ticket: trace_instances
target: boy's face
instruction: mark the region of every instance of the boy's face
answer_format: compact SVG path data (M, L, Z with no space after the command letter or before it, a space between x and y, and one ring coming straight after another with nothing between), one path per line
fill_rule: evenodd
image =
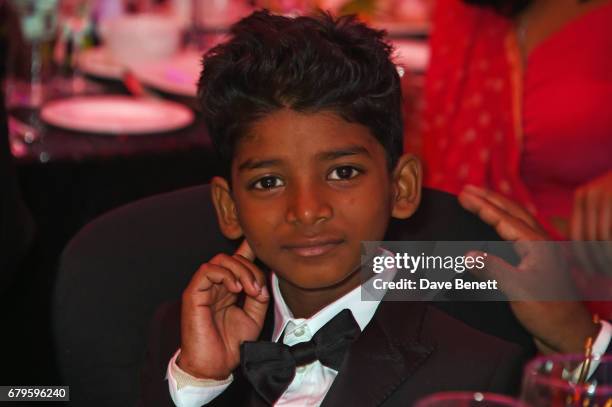
M348 122L330 112L304 114L283 108L256 122L236 146L231 171L232 182L231 193L227 194L225 209L217 207L222 228L228 237L237 238L243 233L257 256L274 271L280 280L302 289L317 289L334 287L355 278L361 261L361 241L382 240L402 187L398 185L399 176L389 173L384 149L365 126ZM417 179L412 187L421 189Z

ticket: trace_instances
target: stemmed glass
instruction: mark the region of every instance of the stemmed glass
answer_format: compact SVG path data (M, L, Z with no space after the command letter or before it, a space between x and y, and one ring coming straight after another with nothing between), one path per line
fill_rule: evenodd
M12 153L17 156L26 154L29 144L41 141L41 130L43 126L38 115L38 111L48 95L50 89L48 85L54 73L52 60L53 46L57 31L57 10L58 0L10 0L8 3L10 15L15 17L14 22L19 26L9 28L9 55L7 67L7 77L5 83L6 106L8 111L9 137ZM45 161L47 156L42 152L41 161Z
M61 0L60 5L60 14L61 38L56 49L56 59L68 60L70 75L67 85L71 94L76 95L84 93L86 89L87 84L83 75L79 68L79 60L81 57L83 49L90 44L93 32L92 17L92 2L88 0ZM70 49L70 55L66 55L67 49Z
M7 104L9 108L15 106L38 108L42 104L44 96L44 85L46 81L52 75L52 68L51 53L57 29L57 8L58 0L10 0L9 4L15 12L19 23L19 34L13 33L16 37L11 39L12 44L10 50L7 84Z

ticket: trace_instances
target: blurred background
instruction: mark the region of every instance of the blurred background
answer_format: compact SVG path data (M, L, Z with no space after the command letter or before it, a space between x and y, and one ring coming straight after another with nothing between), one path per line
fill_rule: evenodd
M0 0L0 38L2 54L3 112L2 116L3 182L0 302L2 329L0 384L62 384L67 380L58 364L51 315L60 254L68 242L83 226L105 212L137 199L206 182L217 173L218 166L204 124L197 116L196 87L203 53L222 40L231 24L259 8L267 8L278 14L295 16L321 9L337 14L357 14L364 20L386 31L397 48L397 65L406 82L410 98L418 96L429 54L427 46L431 0Z
M40 0L0 0L0 39L2 90L0 177L0 338L0 384L72 384L83 371L71 370L74 357L57 343L63 332L56 328L58 280L61 253L70 240L98 216L138 199L205 183L220 172L205 125L197 113L197 85L203 54L224 39L232 23L262 7L282 15L296 16L324 9L336 15L355 14L370 25L386 31L402 81L405 122L405 150L422 157L426 186L459 195L469 183L494 191L515 203L541 239L597 241L597 256L583 255L586 280L580 283L583 290L598 288L600 298L611 299L612 221L612 2L608 0ZM137 389L127 389L121 402L102 402L92 387L75 388L75 405L131 405ZM611 301L587 303L590 311L606 319L612 317ZM145 326L152 308L137 320L139 340L132 345L141 358ZM95 321L97 314L83 316Z

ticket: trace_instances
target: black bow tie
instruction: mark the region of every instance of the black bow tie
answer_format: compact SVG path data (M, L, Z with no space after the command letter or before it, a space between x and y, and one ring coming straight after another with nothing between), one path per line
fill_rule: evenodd
M360 328L349 309L344 309L317 331L312 340L291 346L280 343L270 342L244 342L241 346L241 367L246 377L260 396L272 406L289 386L295 375L296 367L309 364L318 360L324 365L338 371L348 347L360 334Z

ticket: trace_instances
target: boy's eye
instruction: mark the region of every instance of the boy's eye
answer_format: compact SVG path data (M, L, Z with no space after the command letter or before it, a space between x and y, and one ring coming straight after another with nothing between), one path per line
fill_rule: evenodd
M351 179L355 177L362 172L356 168L352 166L342 166L336 168L329 173L329 179L334 180L346 180Z
M280 178L275 176L266 176L253 183L252 186L253 189L264 190L276 188L284 185Z

